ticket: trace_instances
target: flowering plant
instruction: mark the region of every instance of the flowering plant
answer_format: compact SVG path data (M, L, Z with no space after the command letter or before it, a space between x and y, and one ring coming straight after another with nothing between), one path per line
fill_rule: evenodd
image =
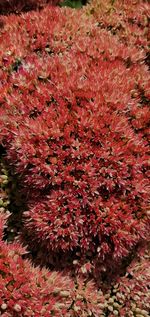
M142 20L141 13L145 12L147 16L149 6L146 2L142 4L140 0L135 5L128 0L128 6L123 2L107 3L99 6L99 2L93 0L90 4L78 11L65 8L47 6L39 12L35 11L17 16L2 17L0 31L2 42L0 50L0 143L4 152L3 159L12 178L17 179L18 188L14 188L24 197L20 212L22 219L18 240L27 245L33 260L54 269L65 269L66 285L59 274L56 284L60 282L63 290L73 289L73 293L69 293L67 305L52 296L48 297L48 314L45 310L42 294L47 286L39 270L34 269L28 261L24 261L21 244L11 244L1 241L2 260L2 270L6 270L2 276L3 289L11 275L14 282L13 272L16 250L19 254L16 260L21 273L14 272L18 292L16 298L22 301L16 304L23 308L23 316L28 316L33 310L35 317L38 309L34 301L39 298L41 315L48 316L53 309L56 315L75 316L118 316L125 316L129 309L135 315L148 313L148 300L143 294L147 286L148 274L146 269L148 252L146 243L149 238L149 161L148 151L150 110L149 109L149 84L147 20ZM136 307L132 296L138 296L140 279L138 274L138 283L135 274L130 292L122 288L123 283L129 285L130 274L125 275L123 270L130 270L129 262L135 271L139 260L139 270L143 275L141 289L144 305L140 305L138 297ZM35 274L36 280L42 279L39 296L35 279L26 281L26 265L31 275ZM8 305L10 314L16 302L10 303L11 293L6 293L2 303ZM33 288L33 303L21 296L24 284L28 294ZM112 294L108 284L114 287L116 278L119 282L117 296ZM136 30L134 37L130 23L130 15L135 17L134 26ZM97 293L96 286L93 281L88 284L89 280L94 277L102 291ZM24 275L25 281L21 284L20 275ZM30 311L25 311L26 304L30 305ZM118 28L115 23L119 23L125 27ZM93 298L91 304L90 297L93 289ZM3 257L8 264L5 269ZM2 215L1 227L5 221ZM138 38L138 28L140 28L140 34ZM111 13L115 12L117 19ZM124 33L126 25L128 32ZM47 299L48 294L44 293Z

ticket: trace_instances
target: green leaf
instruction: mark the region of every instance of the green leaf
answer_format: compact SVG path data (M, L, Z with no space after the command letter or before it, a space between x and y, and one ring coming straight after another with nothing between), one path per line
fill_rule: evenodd
M82 7L82 0L63 0L65 1L59 4L62 8L63 7L68 6L68 7L75 8L77 9Z

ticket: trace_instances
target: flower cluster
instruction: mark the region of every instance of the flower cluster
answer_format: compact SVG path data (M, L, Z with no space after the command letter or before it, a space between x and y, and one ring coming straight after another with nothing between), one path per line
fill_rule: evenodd
M84 10L89 14L91 14L95 17L98 24L101 29L105 28L115 36L119 37L120 41L124 43L128 46L130 45L138 47L140 50L143 49L148 53L149 50L148 45L149 21L149 6L148 1L139 0L135 1L130 0L124 1L114 0L116 1L105 0L107 1L92 0L89 4Z
M24 45L19 58L13 61L15 53L11 51L6 59L2 55L3 63L1 72L4 77L1 98L1 130L2 142L6 148L8 163L12 166L29 198L29 211L25 213L26 219L25 227L33 239L39 242L49 250L57 251L61 250L66 251L78 248L84 253L90 251L104 261L106 254L116 260L128 255L133 246L141 240L147 238L148 221L146 211L149 185L148 180L148 156L147 127L149 119L149 110L146 102L142 103L142 90L146 100L148 93L148 68L143 64L144 56L135 48L128 48L117 39L114 46L114 36L96 26L89 26L90 34L78 35L68 49L68 37L63 39L64 30L55 37L56 27L55 17L67 23L60 13L59 9L33 14L36 20L32 22L32 30L28 24L31 14L25 16L26 22L21 35L21 41L29 41L27 50ZM7 31L7 37L12 30L11 25L4 27L3 34ZM24 21L20 16L12 26L17 28L20 20ZM46 22L52 20L50 32ZM17 50L21 49L22 42L18 42ZM131 64L127 65L128 56L130 56ZM51 32L50 44L47 38ZM38 17L40 23L37 29Z
M148 317L149 313L150 294L149 287L149 281L150 277L149 268L149 259L150 255L149 248L149 244L144 244L146 245L141 246L136 257L133 260L129 266L128 266L124 276L120 277L112 287L105 295L105 299L107 300L107 310L104 311L109 314L107 315L113 317L116 316L126 316L133 317L131 316L142 317Z
M2 242L2 249L8 266L3 265L2 285L6 284L5 276L9 276L12 290L15 285L17 302L9 302L10 292L6 294L1 306L9 308L4 317L10 314L15 304L21 307L22 316L30 316L31 312L25 312L26 306L36 315L39 310L39 316L49 316L53 310L56 316L124 316L131 310L131 316L147 316L148 306L148 297L143 295L147 286L148 274L147 269L147 254L140 258L140 253L130 265L135 273L130 282L131 273L119 278L117 289L111 282L114 293L97 293L96 288L92 282L85 282L84 278L93 275L98 279L107 275L112 276L119 264L118 275L121 271L123 262L130 258L138 246L149 238L150 221L148 209L149 179L149 158L148 154L149 122L150 118L149 99L150 95L149 84L150 80L147 55L148 49L147 18L149 5L139 0L133 6L133 1L115 1L114 5L106 1L104 5L99 1L94 0L81 11L48 6L40 12L32 12L16 16L1 17L0 30L1 42L0 57L0 142L5 152L4 159L12 176L16 177L20 192L23 193L26 207L23 211L23 225L21 239L26 239L30 249L38 249L44 263L51 266L50 256L58 253L64 260L66 254L72 255L72 265L77 273L75 281L72 277L64 279L59 275L55 275L56 281L65 292L70 288L74 293L69 292L68 301L61 301L60 294L48 298L48 293L53 294L52 290L40 271L32 268L30 263L22 259L20 245ZM141 292L143 297L143 306L139 301L137 292ZM13 273L14 263L18 265L18 271ZM135 271L139 264L139 276ZM24 282L20 282L21 275L25 278ZM140 282L140 273L145 279ZM97 285L102 285L102 281L97 281ZM40 305L41 312L34 302ZM29 295L33 289L32 300ZM15 253L19 248L19 256ZM92 305L90 302L93 291ZM146 16L143 21L142 14ZM28 268L29 274L25 274Z
M2 241L2 237L0 237L0 283L1 287L0 292L0 311L2 317L15 317L20 316L27 317L31 316L40 317L60 316L75 317L82 316L86 317L91 316L107 316L111 317L116 316L137 316L148 317L150 293L148 288L149 282L149 275L148 264L149 258L148 245L141 246L138 254L131 263L124 275L116 281L116 283L111 285L111 290L105 291L97 290L94 281L86 281L82 276L72 277L67 272L59 273L54 271L50 272L45 269L34 268L29 261L21 258L27 251L17 243L9 243ZM0 232L3 231L7 217L3 212L0 212Z
M102 313L102 304L105 300L102 291L97 291L93 281L84 281L83 278L79 277L75 279L66 272L62 273L54 272L49 272L45 269L34 268L28 260L23 260L22 257L27 251L17 243L8 244L2 240L0 236L0 286L1 284L0 293L0 311L2 317L13 317L22 316L26 317L33 316L39 317L62 316L72 317L81 316L97 316ZM0 212L0 233L3 230L7 216L2 212Z
M33 233L33 239L40 241L42 246L47 245L48 250L66 251L79 248L85 253L89 251L104 260L106 255L111 256L117 260L128 255L132 247L142 239L146 239L148 226L146 210L149 186L148 179L148 157L147 128L149 112L146 102L142 104L141 88L146 94L148 73L147 67L141 63L141 57L137 52L131 56L131 63L130 67L126 65L126 60L130 50L106 32L100 31L96 29L92 30L95 39L93 45L93 37L87 35L77 38L68 52L62 43L62 51L61 55L54 47L54 53L50 53L45 39L40 38L39 49L31 47L31 52L12 63L3 66L7 82L2 88L1 100L3 105L1 109L2 126L1 133L7 152L8 163L13 166L30 198L28 203L29 211L25 213L27 220L25 225L29 233ZM51 39L51 50L55 45L55 39ZM59 11L55 9L54 16ZM47 16L53 15L47 11ZM34 20L31 28L34 30ZM51 28L55 30L53 23ZM46 12L44 11L46 21Z

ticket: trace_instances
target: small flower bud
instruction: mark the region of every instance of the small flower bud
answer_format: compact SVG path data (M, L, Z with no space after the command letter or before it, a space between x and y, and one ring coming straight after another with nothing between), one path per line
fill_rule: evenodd
M62 297L68 297L69 296L69 292L67 291L61 291L60 294Z
M17 312L20 312L21 310L21 306L19 304L15 304L14 306L14 310Z
M107 305L108 310L112 312L113 311L113 307L109 305L108 307Z
M4 310L8 309L7 308L7 304L5 303L4 303L1 305L1 309Z

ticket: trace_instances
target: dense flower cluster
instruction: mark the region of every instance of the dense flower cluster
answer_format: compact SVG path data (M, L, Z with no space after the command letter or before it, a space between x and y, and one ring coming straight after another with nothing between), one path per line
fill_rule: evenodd
M25 23L21 36L21 43L16 43L17 51L22 50L15 62L13 48L6 57L2 56L3 64L1 72L4 78L1 95L1 129L2 143L6 148L8 161L20 178L25 190L30 198L26 224L29 234L49 250L64 251L80 248L83 254L89 251L104 260L106 255L110 256L117 260L127 255L133 246L142 239L147 239L148 220L146 211L148 195L148 159L147 126L149 119L149 111L146 101L143 105L142 90L146 100L148 93L148 69L143 63L145 55L135 48L127 47L115 38L115 46L113 35L100 29L95 25L89 27L89 34L83 30L82 37L78 34L68 49L68 37L62 40L64 33L62 23L68 23L58 9L52 10L48 9L40 14L33 14L32 28L28 25L31 14L26 15L26 19L18 17L12 28L20 27L20 23ZM6 34L10 41L9 46L15 45L9 34L12 30L11 23L3 28L2 34ZM57 32L57 40L55 36L57 18L62 28L62 34ZM22 46L22 42L28 43L28 47ZM131 61L130 65L126 64L129 57ZM72 36L72 29L66 36ZM52 38L47 40L50 33ZM51 26L49 32L49 22Z
M96 317L103 316L103 317L124 316L148 317L150 294L148 287L149 283L149 273L148 264L149 254L147 245L140 247L140 251L129 267L125 275L114 284L111 285L111 291L102 292L101 290L97 291L93 281L87 281L81 277L70 277L67 272L60 273L56 272L50 272L45 269L41 270L32 266L30 262L22 259L22 255L27 252L17 243L8 244L2 240L2 236L0 236L0 286L0 312L2 317L15 317L20 316L27 317L31 316L40 317L61 316L76 317L81 316L85 317L92 316ZM3 212L0 212L0 233L2 233L7 217Z
M109 31L115 36L119 37L122 42L129 46L130 45L138 47L140 49L144 49L148 53L149 49L148 45L149 31L149 6L148 1L138 0L134 1L130 0L122 1L117 0L113 1L108 0L102 1L96 0L92 0L89 5L84 9L88 14L92 14L96 19L97 23L98 23L100 28L105 28Z
M148 316L148 252L145 243L149 238L150 221L148 208L149 182L149 158L148 154L149 124L150 117L149 100L150 95L149 84L150 80L148 64L148 12L150 7L147 2L137 1L122 1L104 2L94 0L83 9L78 11L67 8L62 9L49 6L39 12L31 12L18 16L12 15L0 18L0 36L2 40L0 50L0 143L5 151L4 160L11 175L17 179L20 192L24 195L25 205L23 212L23 225L21 239L26 239L30 249L38 249L44 264L51 265L51 256L56 254L63 258L71 256L72 265L77 276L73 277L65 272L65 277L56 273L50 273L33 268L28 261L22 259L23 250L20 244L0 242L2 257L0 257L2 277L2 296L1 308L3 317L18 313L24 316L51 316L53 311L55 316L95 316ZM117 285L107 278L107 283L110 283L109 291L97 292L95 284L84 279L93 275L97 280L97 284L102 287L103 281L98 279L116 275ZM136 253L137 246L141 247L125 274L119 277L124 261L131 260L132 254ZM57 287L65 294L70 293L62 298L56 291ZM4 226L4 216L1 215L0 225ZM19 310L11 313L16 306ZM6 283L11 287L7 291ZM14 299L9 295L14 292ZM118 272L114 274L117 266ZM141 304L140 295L143 300Z
M128 267L124 276L120 277L110 290L104 295L107 300L107 311L111 317L116 316L132 316L141 317L143 316L148 317L149 313L150 305L150 292L149 287L150 275L149 268L150 246L147 244L140 247L136 256Z
M49 272L45 269L40 270L39 268L32 267L30 262L21 258L27 252L17 243L8 244L2 240L0 236L0 286L1 284L0 293L0 312L2 317L33 316L39 317L62 316L70 317L83 316L99 316L102 312L103 309L102 304L104 304L105 300L103 293L96 290L95 285L93 281L84 281L84 279L80 277L74 278L69 277L68 273ZM4 227L7 216L2 212L0 212L0 234Z

